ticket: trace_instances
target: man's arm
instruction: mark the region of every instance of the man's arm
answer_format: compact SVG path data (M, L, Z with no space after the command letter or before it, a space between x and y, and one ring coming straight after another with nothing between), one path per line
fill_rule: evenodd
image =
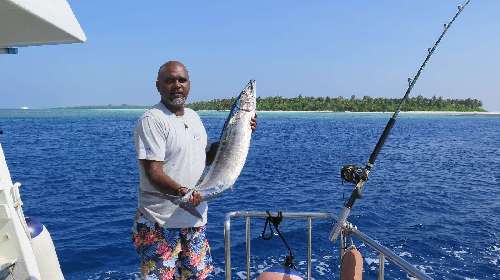
M164 173L163 168L163 162L159 161L145 160L140 160L141 163L145 171L146 176L154 187L159 191L166 194L173 195L179 195L179 191L181 190L182 186L176 182L169 176Z
M163 162L159 161L144 160L140 160L140 162L144 168L146 176L154 187L159 191L166 194L179 196L183 196L190 191L188 188L182 186L176 182L169 176L164 173L163 168ZM201 197L198 192L194 192L190 199L190 203L196 206L201 202Z

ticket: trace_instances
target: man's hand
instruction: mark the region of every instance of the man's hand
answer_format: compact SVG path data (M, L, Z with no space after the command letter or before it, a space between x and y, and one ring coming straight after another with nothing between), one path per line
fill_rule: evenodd
M191 196L190 200L189 201L192 205L197 206L202 202L202 198L200 193L198 191L194 191Z
M200 193L198 191L194 191L189 199L189 203L193 205L193 206L197 206L202 202L202 198ZM178 191L178 195L182 197L183 196L187 194L187 193L191 190L185 187L181 187Z
M255 131L257 127L257 114L255 114L254 117L251 118L250 124L252 131L252 132L256 132Z

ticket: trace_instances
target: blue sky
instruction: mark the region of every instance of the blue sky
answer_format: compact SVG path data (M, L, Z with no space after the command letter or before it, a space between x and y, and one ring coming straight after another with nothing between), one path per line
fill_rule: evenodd
M70 3L89 40L84 44L21 48L18 55L0 55L0 108L15 108L23 106L42 108L62 106L120 104L149 105L159 101L154 85L157 68L166 60L182 60L189 67L192 83L189 101L236 96L249 79L257 79L257 93L261 96L349 96L402 97L407 84L407 78L415 73L426 52L442 30L442 26L455 12L459 1L449 0L391 1L387 0L373 1L178 1L72 1ZM500 111L500 80L497 75L500 64L500 23L498 19L500 0L472 0L471 4L452 27L414 89L412 95L437 96L456 98L477 98L482 100L487 110Z

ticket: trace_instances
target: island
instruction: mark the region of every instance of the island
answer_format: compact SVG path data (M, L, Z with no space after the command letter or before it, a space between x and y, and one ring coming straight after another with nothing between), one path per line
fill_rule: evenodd
M306 97L299 95L298 97L288 98L280 96L257 98L257 109L260 111L309 111L356 112L390 112L395 111L401 99L397 98L391 98L363 96L362 98L357 98L354 94L349 98L341 97ZM402 111L442 111L465 112L487 112L482 107L482 102L477 99L451 99L434 96L430 98L425 97L419 96L408 98L402 107ZM208 101L200 101L189 103L187 107L197 110L229 110L234 102L235 98L229 99L215 99Z
M393 98L375 97L364 96L358 99L354 94L349 98L341 97L305 97L301 95L296 97L288 98L280 96L262 97L257 97L257 111L318 111L341 112L390 112L395 111L396 107L400 102L400 98ZM408 98L402 107L402 111L407 111L414 112L418 111L439 112L486 112L480 100L468 98L466 99L452 99L434 96L430 98L419 96ZM230 110L236 98L227 98L225 99L215 99L207 101L198 101L189 103L185 106L197 111L202 110L223 111ZM53 109L146 109L152 107L143 105L110 105L86 106L61 107Z

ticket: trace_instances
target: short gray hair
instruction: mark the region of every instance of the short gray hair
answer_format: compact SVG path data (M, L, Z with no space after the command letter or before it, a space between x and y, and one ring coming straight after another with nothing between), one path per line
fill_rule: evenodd
M189 78L189 72L187 68L184 64L179 61L171 60L173 61L168 61L161 65L159 68L157 75L157 80L160 76L160 75L169 65L174 64L182 66L186 72Z

